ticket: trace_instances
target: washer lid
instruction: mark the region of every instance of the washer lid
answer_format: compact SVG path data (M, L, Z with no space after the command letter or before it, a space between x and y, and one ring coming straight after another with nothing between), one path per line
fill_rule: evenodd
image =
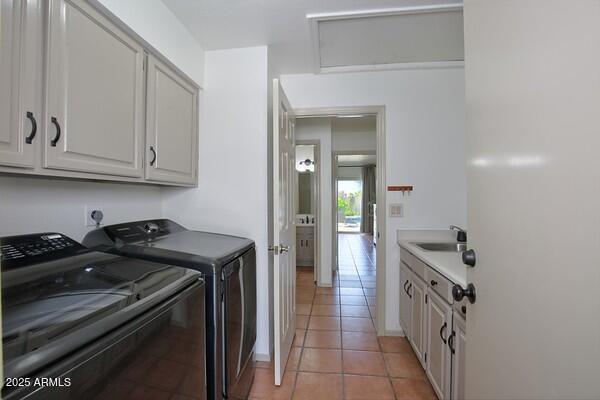
M113 329L120 324L137 316L198 280L200 276L197 272L177 267L100 253L91 252L84 254L2 272L3 351L6 376L17 377L40 368Z

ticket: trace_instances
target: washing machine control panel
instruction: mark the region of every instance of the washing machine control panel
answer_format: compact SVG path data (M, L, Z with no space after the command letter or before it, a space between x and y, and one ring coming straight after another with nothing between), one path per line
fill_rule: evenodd
M77 254L85 249L79 243L68 237L59 233L43 233L41 234L35 234L15 236L0 238L0 260L2 263L2 269L19 264L26 264L42 262Z

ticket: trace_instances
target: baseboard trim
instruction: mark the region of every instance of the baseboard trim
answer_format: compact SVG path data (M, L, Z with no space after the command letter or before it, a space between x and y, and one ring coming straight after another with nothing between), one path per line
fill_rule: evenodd
M317 282L317 286L319 287L323 287L330 288L334 286L331 284L324 284L320 282Z
M399 330L385 330L385 336L399 336L404 337L406 336L403 330L401 329Z
M271 360L271 358L269 354L257 353L255 353L254 357L256 361L266 362L270 362Z

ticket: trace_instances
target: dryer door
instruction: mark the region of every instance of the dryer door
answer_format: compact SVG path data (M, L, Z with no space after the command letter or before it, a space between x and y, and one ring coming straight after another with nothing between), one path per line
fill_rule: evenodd
M254 373L254 365L253 354L256 337L256 257L254 248L226 266L223 271L224 285L224 301L223 308L224 312L223 321L224 327L225 369L224 395L230 398L246 399L249 393Z

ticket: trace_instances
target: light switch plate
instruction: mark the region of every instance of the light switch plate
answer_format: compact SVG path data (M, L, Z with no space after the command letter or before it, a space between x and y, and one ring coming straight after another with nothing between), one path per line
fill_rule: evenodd
M401 203L393 203L395 204L390 204L390 217L403 217L404 215L404 211L403 204Z

